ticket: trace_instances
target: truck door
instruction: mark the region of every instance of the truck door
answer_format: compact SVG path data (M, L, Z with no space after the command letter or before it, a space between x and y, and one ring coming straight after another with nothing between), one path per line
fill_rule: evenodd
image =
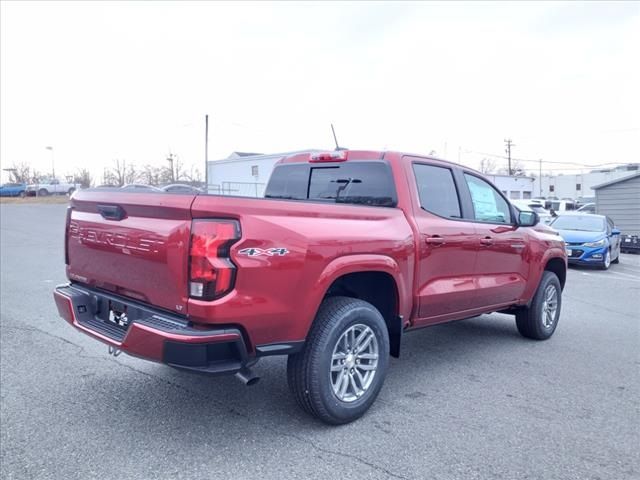
M425 325L448 320L473 307L474 289L473 275L477 249L474 242L476 234L473 222L463 220L462 209L451 166L425 163L416 159L412 164L419 204L414 204L414 217L419 231L416 284L419 307L417 325Z
M521 298L526 286L529 270L529 262L525 260L529 254L526 228L518 228L515 224L509 204L491 184L478 176L465 172L463 176L469 191L463 193L470 195L473 212L473 217L477 237L475 241L478 252L475 265L476 297L477 307L482 308L509 303Z

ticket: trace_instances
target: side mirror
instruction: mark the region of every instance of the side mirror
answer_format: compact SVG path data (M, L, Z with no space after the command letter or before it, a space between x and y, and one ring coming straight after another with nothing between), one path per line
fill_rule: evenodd
M536 212L528 211L521 211L518 216L518 225L520 226L529 227L537 225L539 222L539 217Z
M621 233L621 231L619 229L615 228L613 228L611 232L612 235L620 235Z

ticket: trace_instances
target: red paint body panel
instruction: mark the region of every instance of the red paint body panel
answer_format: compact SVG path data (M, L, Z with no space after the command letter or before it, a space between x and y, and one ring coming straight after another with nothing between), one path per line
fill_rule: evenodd
M566 259L562 239L549 232L529 228L485 224L467 220L444 219L421 209L411 165L416 158L399 153L349 151L346 162L383 159L390 165L397 192L397 208L314 202L204 195L77 191L71 201L71 221L67 237L69 257L68 279L178 313L200 327L233 326L243 331L249 352L255 352L255 346L305 340L320 303L333 282L345 274L359 272L386 272L396 282L397 312L409 327L419 327L527 303L532 298L547 261L552 258ZM191 222L195 219L234 219L240 223L241 238L230 247L230 259L236 267L235 286L231 292L213 302L188 297L189 246ZM163 339L134 323L121 348L135 354L157 359ZM120 206L127 215L122 220L107 220L99 213L99 205ZM238 251L250 249L287 248L287 255L240 255ZM309 162L308 153L281 159L282 163ZM422 158L429 163L461 167L434 159ZM485 236L492 236L491 246L480 243ZM64 301L55 300L64 318ZM442 237L442 243L433 243L432 236ZM86 332L103 341L95 332Z

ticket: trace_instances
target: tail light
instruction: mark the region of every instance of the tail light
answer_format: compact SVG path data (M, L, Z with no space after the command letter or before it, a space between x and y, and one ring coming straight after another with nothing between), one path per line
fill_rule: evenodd
M340 151L327 152L315 153L311 153L309 161L313 163L326 162L339 162L346 161L348 153L345 149Z
M234 287L236 268L230 258L230 246L240 239L240 224L234 220L194 220L192 224L190 252L190 264L189 293L191 297L207 300L211 300L222 297Z
M69 241L70 229L71 219L72 207L68 205L66 212L65 235L64 246L65 264L69 266Z

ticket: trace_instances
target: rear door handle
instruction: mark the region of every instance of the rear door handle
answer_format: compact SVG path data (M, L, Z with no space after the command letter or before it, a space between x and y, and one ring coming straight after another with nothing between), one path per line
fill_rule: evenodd
M430 245L439 246L445 243L445 239L439 236L435 235L426 238L426 243Z
M485 237L480 240L481 245L486 246L490 246L494 243L491 237Z

